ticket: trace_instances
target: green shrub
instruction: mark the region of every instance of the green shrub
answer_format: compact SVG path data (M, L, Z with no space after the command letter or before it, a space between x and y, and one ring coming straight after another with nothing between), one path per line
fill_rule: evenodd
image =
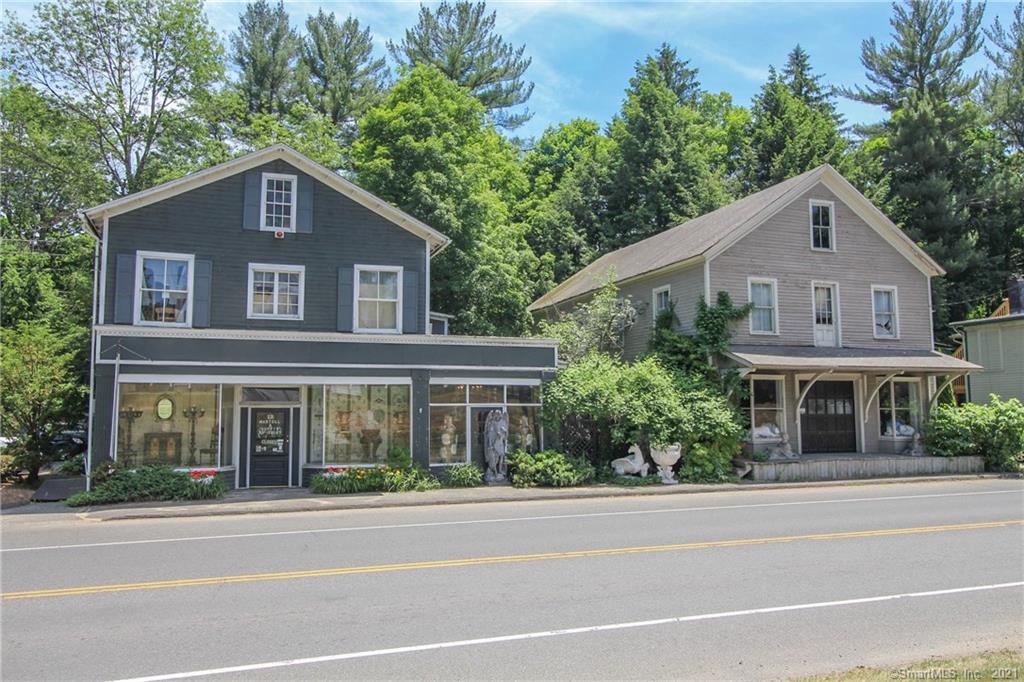
M76 494L67 500L69 507L142 501L213 499L222 497L227 488L222 478L212 470L179 471L163 466L142 466L132 469L114 466L105 469L100 481L93 479L93 490Z
M323 471L315 474L310 481L310 489L313 493L330 495L375 492L396 492L432 490L441 487L440 482L430 474L414 467L404 470L385 466L352 468L342 467L329 467Z
M57 468L57 472L64 475L83 475L85 472L85 459L84 454L79 454L60 463Z
M483 476L483 472L476 464L458 464L448 467L446 483L448 487L458 488L463 487L477 487L484 483Z
M662 478L658 475L654 474L643 477L639 476L622 476L614 475L607 481L614 485L630 487L657 485L662 485Z
M682 424L684 452L679 471L679 479L694 482L721 482L729 480L734 476L732 460L740 451L744 432L738 420L736 412L722 395L710 388L696 388L682 392L683 420Z
M22 470L22 466L19 466L13 454L0 454L0 479L5 481L19 476Z
M550 449L536 453L518 451L508 457L508 466L512 485L519 488L534 487L569 487L582 485L593 481L595 476L594 466L583 460L569 457L562 453Z
M962 406L943 404L935 408L923 429L924 444L930 454L949 457L958 456L980 456L984 458L986 469L992 471L1018 471L1024 468L1024 405L1017 399L1002 401L994 394L987 405L968 403Z
M411 470L413 465L411 454L408 448L396 446L390 449L387 456L386 467L401 470Z

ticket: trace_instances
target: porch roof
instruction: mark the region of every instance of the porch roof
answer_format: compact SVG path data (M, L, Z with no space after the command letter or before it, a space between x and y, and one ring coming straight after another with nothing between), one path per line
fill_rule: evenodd
M850 348L831 348L800 346L732 345L727 353L728 357L743 366L758 370L847 371L859 372L870 371L887 372L900 371L933 373L937 374L964 373L981 370L982 366L935 351Z

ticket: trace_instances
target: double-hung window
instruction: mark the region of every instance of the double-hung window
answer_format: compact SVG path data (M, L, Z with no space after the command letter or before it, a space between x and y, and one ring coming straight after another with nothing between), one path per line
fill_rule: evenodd
M671 288L669 284L664 286L653 289L652 294L652 299L653 303L652 310L655 322L663 312L670 310L671 306Z
M777 283L775 279L748 278L749 293L749 300L752 305L750 316L750 334L769 334L774 335L778 334L777 295Z
M776 441L781 440L784 430L783 385L782 379L775 377L768 378L751 378L749 386L750 392L749 404L742 409L749 422L751 439L753 442Z
M139 251L136 256L136 287L135 324L190 326L192 318L191 294L193 287L194 255Z
M261 220L260 225L262 230L291 232L295 232L297 201L296 203L297 176L293 175L273 173L262 173L261 207Z
M248 293L248 318L268 318L301 320L303 316L304 278L304 266L262 264L252 262L249 266Z
M879 421L880 433L881 437L896 438L908 438L913 437L916 431L920 409L918 395L918 380L906 380L892 379L881 386L878 395Z
M356 265L355 270L355 320L354 329L358 332L374 332L397 333L401 332L402 316L402 267L397 267Z
M835 251L834 210L834 204L831 202L811 200L810 208L811 249L822 251Z
M872 286L872 294L874 337L880 339L897 339L899 334L897 296L897 291L896 287Z

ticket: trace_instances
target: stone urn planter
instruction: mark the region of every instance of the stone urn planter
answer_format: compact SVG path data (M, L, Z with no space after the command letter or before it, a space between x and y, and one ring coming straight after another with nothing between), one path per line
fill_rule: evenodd
M650 449L652 458L658 466L658 471L661 476L663 484L675 484L678 482L673 475L673 468L681 457L682 453L681 446L678 442L674 444L665 446L657 446L652 444Z

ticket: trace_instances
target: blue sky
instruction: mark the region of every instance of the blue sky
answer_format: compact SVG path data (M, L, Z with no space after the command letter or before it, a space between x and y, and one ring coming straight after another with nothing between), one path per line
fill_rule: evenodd
M880 42L888 41L890 9L889 2L582 2L541 0L534 2L489 2L488 7L496 12L499 32L516 45L525 44L533 63L526 76L537 84L528 105L535 117L517 132L524 137L539 135L548 125L583 116L604 124L618 111L635 62L667 41L700 70L699 77L705 90L731 92L738 104L747 105L765 79L769 65L781 66L792 47L799 42L810 54L813 66L833 84L865 84L863 69L859 61L861 40L873 36ZM342 17L352 14L371 28L377 52L384 54L386 40L399 40L405 29L415 23L419 2L317 2L293 0L285 4L296 28L321 7ZM207 3L207 15L225 38L235 27L244 2L219 1ZM852 124L878 121L883 114L875 108L840 98L839 109ZM989 2L985 17L985 26L997 15L1008 25L1014 6L1009 2ZM31 3L7 1L3 4L21 14L28 14ZM972 66L979 69L987 65L983 55L975 56Z
M889 2L557 2L491 2L487 6L496 12L498 28L504 37L517 45L524 44L533 62L526 75L537 84L528 105L535 117L518 131L524 137L539 135L546 126L580 116L594 119L603 125L618 111L635 62L667 41L700 70L699 77L705 90L732 92L736 102L746 105L765 80L769 65L781 66L792 47L799 42L810 54L814 67L834 83L849 84L866 83L859 59L861 40L873 36L881 42L888 39L890 10ZM418 2L287 2L287 8L295 26L322 7L342 17L351 14L372 28L377 49L384 54L386 39L399 40L405 29L416 21ZM243 6L237 2L208 3L207 13L217 29L230 33ZM883 116L877 108L843 99L838 107L851 123L874 122ZM989 2L985 22L986 26L997 15L1008 25L1013 4ZM974 59L974 68L982 68L986 61L981 54Z

